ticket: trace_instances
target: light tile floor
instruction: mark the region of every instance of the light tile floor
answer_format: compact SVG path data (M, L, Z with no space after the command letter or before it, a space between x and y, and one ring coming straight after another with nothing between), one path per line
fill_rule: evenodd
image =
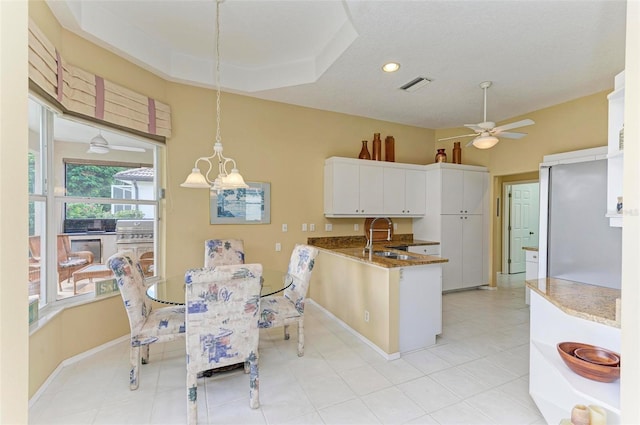
M528 394L529 308L524 304L524 275L500 276L498 290L474 290L443 295L443 333L435 346L405 355L395 361L387 361L311 303L307 304L305 324L305 357L297 358L295 332L289 341L282 340L282 329L261 330L260 349L260 409L253 410L248 407L248 376L238 370L199 380L198 405L199 423L214 424L545 424L544 420ZM183 342L152 345L149 364L142 366L139 390L128 390L128 343L123 342L63 368L30 409L29 424L184 424L186 417L184 351Z

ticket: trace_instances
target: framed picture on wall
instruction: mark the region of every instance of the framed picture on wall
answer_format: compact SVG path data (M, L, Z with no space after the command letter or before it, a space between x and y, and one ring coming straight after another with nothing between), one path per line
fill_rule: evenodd
M210 224L270 224L270 183L258 182L247 182L250 188L242 189L224 190L219 193L215 191L210 191Z

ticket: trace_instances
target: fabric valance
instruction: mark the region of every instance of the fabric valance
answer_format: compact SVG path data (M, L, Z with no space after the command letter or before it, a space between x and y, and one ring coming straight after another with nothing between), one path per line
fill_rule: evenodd
M158 136L171 137L171 111L170 106L107 80L68 63L61 56L53 44L49 41L31 19L29 25L29 78L46 93L58 101L63 108L71 112L107 122L115 125Z

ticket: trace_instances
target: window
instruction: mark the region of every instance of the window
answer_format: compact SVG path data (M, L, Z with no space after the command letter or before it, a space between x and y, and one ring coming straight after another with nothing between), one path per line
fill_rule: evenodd
M151 221L155 236L139 253L150 251L156 253L158 202L157 198L158 160L162 146L152 141L67 118L58 114L34 99L29 99L29 236L29 294L31 299L38 299L41 306L72 297L92 297L111 279L99 273L91 274L92 270L103 268L108 258L122 248L132 249L119 245L115 232L118 220L138 219ZM109 143L107 149L91 149L92 142L98 135Z

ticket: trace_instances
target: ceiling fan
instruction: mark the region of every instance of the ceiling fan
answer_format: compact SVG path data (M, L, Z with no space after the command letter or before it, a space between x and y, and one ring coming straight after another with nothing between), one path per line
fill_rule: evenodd
M126 146L110 145L107 141L101 134L101 131L100 133L91 139L89 148L87 153L105 154L109 153L111 149L124 151L137 152L145 152L145 148Z
M476 133L438 139L438 141L442 141L464 137L477 136L467 144L467 147L473 145L477 148L482 149L487 149L492 147L499 142L498 137L517 139L524 137L527 133L511 132L506 131L517 128L535 124L534 120L526 119L496 127L494 122L487 121L487 90L492 84L491 80L480 83L480 87L484 92L484 121L477 124L465 124L464 126L474 131Z

